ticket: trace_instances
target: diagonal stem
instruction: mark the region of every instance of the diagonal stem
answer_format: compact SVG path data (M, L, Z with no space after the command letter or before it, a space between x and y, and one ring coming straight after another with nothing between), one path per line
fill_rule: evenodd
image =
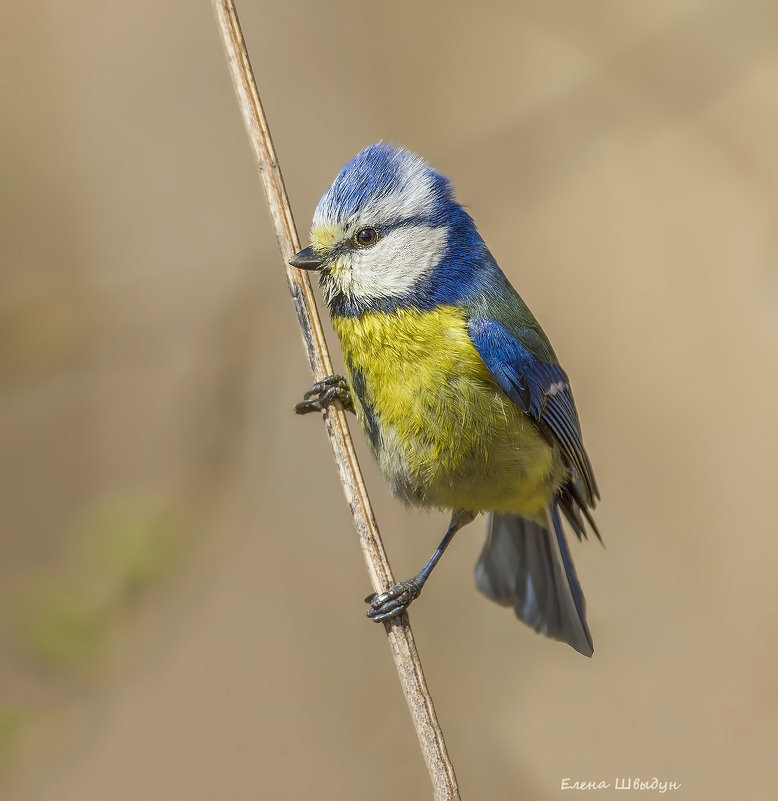
M299 241L279 165L257 89L233 0L212 0L238 100L266 194L282 258L285 264L299 249ZM459 801L460 797L455 775L427 686L407 615L403 615L385 624L390 646L420 745L433 785L435 801ZM334 454L345 494L374 589L380 593L395 583L392 575L357 461L344 412L331 404L324 411L325 426ZM286 275L311 368L317 382L332 373L332 366L308 275L286 264Z

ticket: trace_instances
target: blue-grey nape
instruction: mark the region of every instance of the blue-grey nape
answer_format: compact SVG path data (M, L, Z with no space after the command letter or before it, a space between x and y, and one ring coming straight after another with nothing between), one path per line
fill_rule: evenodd
M401 308L411 307L424 311L443 305L458 305L473 301L485 294L504 295L512 290L480 235L472 218L455 199L450 182L421 158L404 149L385 143L377 143L363 150L344 166L317 206L314 225L326 222L344 227L353 218L374 226L383 236L401 228L446 230L445 247L437 264L413 289L390 297L363 297L334 293L330 303L331 312L338 316L359 316L367 311L392 313ZM334 249L349 248L349 242L340 242Z

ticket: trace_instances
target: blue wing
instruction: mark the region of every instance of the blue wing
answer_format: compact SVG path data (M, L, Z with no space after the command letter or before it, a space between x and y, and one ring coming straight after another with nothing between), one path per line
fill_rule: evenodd
M496 320L485 318L470 319L468 326L471 341L498 385L539 427L558 444L571 475L571 481L562 488L560 502L563 510L578 534L584 534L580 511L593 526L587 507L593 506L599 495L591 464L584 448L579 422L568 378L559 364L542 360L522 344L521 340L532 342L538 339L538 328L516 329L511 333ZM545 343L549 353L554 354Z

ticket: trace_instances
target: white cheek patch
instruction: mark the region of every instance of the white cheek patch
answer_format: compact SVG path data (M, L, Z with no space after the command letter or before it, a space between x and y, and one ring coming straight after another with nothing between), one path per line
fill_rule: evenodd
M349 287L343 287L347 294L357 298L387 298L405 295L417 285L421 278L432 272L443 256L447 242L447 231L445 227L433 228L419 225L400 227L384 235L374 247L354 251L350 254Z

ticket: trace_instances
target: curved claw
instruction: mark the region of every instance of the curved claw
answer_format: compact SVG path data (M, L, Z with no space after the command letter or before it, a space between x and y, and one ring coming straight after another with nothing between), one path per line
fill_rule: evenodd
M401 606L383 614L368 615L373 621L378 623L387 621L401 616L406 610L406 606Z
M397 583L382 594L372 593L365 598L365 602L370 604L371 608L366 611L367 616L375 622L382 622L396 617L405 612L409 605L420 595L424 582L419 576Z
M375 620L379 615L383 616L389 613L397 612L398 613L404 610L408 604L396 599L391 601L376 608L372 608L367 611L367 616Z
M304 393L304 400L295 405L295 413L304 414L316 411L320 411L335 401L339 401L345 410L354 411L353 401L347 381L342 375L330 375L315 383L309 390Z

